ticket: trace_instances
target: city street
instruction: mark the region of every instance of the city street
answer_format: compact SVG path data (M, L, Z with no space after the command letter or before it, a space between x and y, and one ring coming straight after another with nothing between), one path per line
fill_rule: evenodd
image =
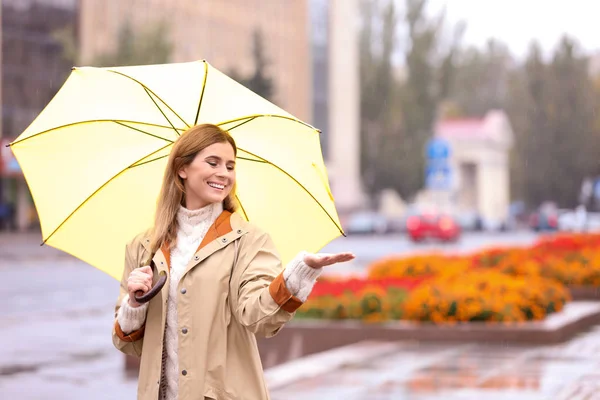
M12 236L0 235L0 269L4 284L0 286L0 340L4 345L0 347L0 398L29 400L38 399L135 399L136 378L124 375L124 357L112 347L110 335L113 317L111 312L119 285L115 280L75 259L51 248L39 246L39 236L34 234ZM452 358L439 358L455 350L471 363L469 368L481 368L481 373L488 367L479 365L483 359L494 356L499 359L505 356L514 361L511 365L519 369L519 357L512 359L515 354L533 354L526 349L488 349L484 347L446 345L430 347L425 353L408 344L401 347L407 351L396 353L394 372L402 383L423 366L428 365L431 371L441 367L433 362L444 362L444 374L450 377L465 373L462 367L454 369L447 365ZM393 251L415 251L403 238L355 238L339 239L325 249L331 251L344 247L356 252L360 263ZM378 365L360 364L351 374L346 370L342 371L349 377L359 374L366 383L353 395L358 397L345 397L349 387L346 379L343 385L338 384L339 371L326 376L330 398L360 398L361 391L374 385L372 368L385 368L392 360L383 357ZM461 243L449 246L447 250L464 250L501 243L524 243L534 238L530 235L512 236L465 236ZM564 358L554 367L582 377L598 366L595 360L589 357L582 361L577 358ZM587 348L593 344L593 354L597 354L597 334L586 339L583 348L580 341L562 346L591 355ZM276 399L291 399L289 393L317 383L313 382L276 389ZM382 398L422 399L427 397L410 397L410 391L403 397L377 397ZM358 262L343 273L360 271ZM331 378L340 390L331 392ZM429 352L434 352L438 356L430 357ZM427 379L435 380L431 373Z

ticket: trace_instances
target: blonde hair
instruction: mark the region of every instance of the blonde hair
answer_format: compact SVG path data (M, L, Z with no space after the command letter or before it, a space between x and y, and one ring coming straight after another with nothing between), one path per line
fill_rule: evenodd
M197 154L207 147L217 143L229 143L233 148L235 156L237 153L237 148L234 140L228 132L213 124L202 124L191 127L176 140L169 156L157 204L154 223L151 233L151 258L163 244L175 245L177 234L178 225L176 217L180 206L184 204L185 192L183 179L178 175L181 169L192 162ZM236 188L235 183L231 191L223 202L223 209L234 213L237 207L235 192Z

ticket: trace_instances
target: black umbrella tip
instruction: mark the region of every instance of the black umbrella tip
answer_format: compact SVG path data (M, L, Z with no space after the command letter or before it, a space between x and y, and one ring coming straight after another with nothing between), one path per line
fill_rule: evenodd
M10 143L6 144L5 147L8 147L6 148L11 147L11 144Z

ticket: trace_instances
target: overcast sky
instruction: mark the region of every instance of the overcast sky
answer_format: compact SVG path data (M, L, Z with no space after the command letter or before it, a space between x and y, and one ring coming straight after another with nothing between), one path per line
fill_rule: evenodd
M431 9L440 9L446 4L448 22L467 21L467 30L464 37L464 42L481 45L490 37L495 37L506 43L515 55L520 56L526 54L531 39L537 39L547 53L551 51L563 33L567 33L576 38L587 51L600 51L600 1L596 0L430 0Z

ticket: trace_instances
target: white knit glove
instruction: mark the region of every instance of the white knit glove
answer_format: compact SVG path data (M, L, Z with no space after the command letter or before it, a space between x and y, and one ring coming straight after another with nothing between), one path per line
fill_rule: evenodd
M286 286L291 293L303 302L305 302L313 287L317 278L322 274L322 268L312 268L305 264L304 257L309 253L302 251L291 261L287 265L283 273Z
M126 295L122 302L117 315L117 320L121 329L124 334L128 334L141 328L146 319L146 315L149 303L146 303L136 308L129 306L129 295Z

